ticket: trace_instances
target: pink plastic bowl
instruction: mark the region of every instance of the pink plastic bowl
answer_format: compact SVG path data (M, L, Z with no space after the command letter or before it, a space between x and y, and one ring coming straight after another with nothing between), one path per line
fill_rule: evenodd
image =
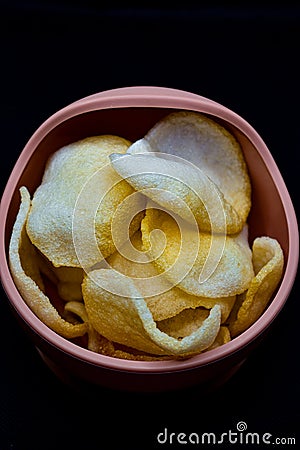
M210 387L223 382L233 374L261 339L286 302L295 279L298 262L298 227L292 202L280 173L268 149L256 131L244 120L226 107L203 97L183 91L156 87L129 87L102 92L77 101L54 114L34 133L22 152L8 181L1 203L0 228L0 258L1 280L9 301L21 323L32 339L43 359L54 372L65 380L91 385L97 385L121 389L144 390L165 390L200 384ZM160 118L174 110L189 110L201 112L211 116L232 132L241 144L248 166L253 187L252 210L249 218L250 242L257 236L264 235L276 238L282 246L285 257L285 267L283 279L270 305L262 316L250 328L227 344L189 359L180 361L172 360L155 362L131 361L104 356L87 350L55 333L39 320L22 299L11 276L8 265L8 243L19 206L19 186L26 185L32 194L41 181L46 159L61 146L85 137L98 134L115 134L133 141L142 137Z

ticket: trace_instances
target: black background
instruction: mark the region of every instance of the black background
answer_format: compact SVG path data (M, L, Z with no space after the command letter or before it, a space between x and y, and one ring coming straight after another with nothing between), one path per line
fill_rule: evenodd
M57 110L84 96L108 89L136 85L164 86L187 90L210 98L230 108L250 122L267 144L283 176L298 214L299 146L300 139L299 110L300 7L286 2L271 7L263 3L239 6L232 1L225 6L215 2L194 6L186 2L170 9L155 2L141 5L86 1L77 3L69 1L21 2L13 1L1 3L0 35L1 43L1 106L0 110L1 186L2 191L21 150L38 126ZM251 355L237 374L225 385L209 395L199 387L177 392L154 394L133 394L102 389L94 393L81 393L65 385L54 376L40 359L34 347L20 329L11 313L4 292L0 292L0 450L105 449L188 448L183 445L162 446L157 443L156 437L166 426L170 432L225 432L236 427L237 421L244 420L252 432L269 432L275 437L297 437L299 423L299 283L297 279L289 299L266 339ZM239 444L229 448L245 448ZM280 444L276 448L288 448Z

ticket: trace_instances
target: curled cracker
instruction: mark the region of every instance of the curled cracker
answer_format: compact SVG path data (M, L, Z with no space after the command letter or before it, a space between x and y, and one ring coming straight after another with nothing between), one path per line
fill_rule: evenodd
M113 167L134 189L140 192L166 209L176 214L191 223L197 223L201 231L223 233L226 232L231 234L239 232L243 227L244 221L235 210L233 206L227 201L219 187L206 175L204 171L181 158L162 155L156 156L154 152L140 153L114 154L109 156Z
M113 152L125 153L130 144L129 141L120 137L111 135L102 135L89 137L60 148L51 156L47 162L42 182L33 195L32 204L26 225L28 235L31 241L48 259L55 266L81 267L82 263L78 256L79 251L85 265L92 265L116 251L111 233L111 225L116 208L129 196L133 193L132 187L116 173L110 164L108 155ZM88 245L90 237L88 232L97 238L94 253ZM140 226L138 220L132 224L133 232ZM91 221L91 233L89 226Z
M283 270L284 260L283 252L280 245L277 240L269 237L259 237L254 240L253 247L253 264L256 275L252 280L249 287L238 299L237 305L239 305L238 311L233 310L232 315L229 319L229 328L232 336L236 336L252 325L261 315L267 306L281 279Z
M117 251L107 259L109 266L115 270L131 278L134 284L145 300L152 314L155 321L162 321L178 314L185 309L201 307L211 309L215 304L219 304L221 308L222 323L226 321L235 302L236 296L231 296L211 298L202 296L197 296L189 294L165 280L157 277L158 271L151 261L145 263L146 253L142 251L142 241L141 232L137 231L131 238L132 244L139 252L138 256L132 255L129 251L124 254ZM158 292L154 296L153 292Z
M198 112L186 111L176 111L163 118L152 127L144 137L146 144L142 147L153 151L176 155L185 158L204 171L211 180L217 185L227 201L236 211L245 224L251 205L251 183L241 147L234 135L214 120L207 116Z
M95 329L109 340L155 355L189 355L201 352L210 346L214 341L219 331L221 318L221 312L219 304L213 307L208 317L198 329L181 340L175 338L159 330L145 301L130 279L111 269L100 269L93 272L93 278L86 276L83 283L83 296L89 320ZM110 288L114 283L122 284L124 296L118 296L110 292Z
M30 208L30 195L28 191L25 187L20 187L21 201L21 205L12 232L9 248L9 257L10 269L16 285L20 293L25 301L38 318L53 330L64 337L71 338L84 335L87 330L87 325L84 323L74 325L66 321L61 317L44 292L42 291L43 287L36 258L36 252L26 233L26 222Z
M252 256L247 237L247 228L244 228L243 232L233 236L213 235L206 233L199 233L182 223L177 223L175 219L165 212L154 208L148 208L141 224L142 236L144 249L153 257L153 265L170 281L189 294L213 298L234 296L243 292L247 289L254 274L252 264ZM161 239L159 234L157 240L152 232L160 229L165 237L166 245L162 252L160 248ZM205 276L201 277L204 272Z

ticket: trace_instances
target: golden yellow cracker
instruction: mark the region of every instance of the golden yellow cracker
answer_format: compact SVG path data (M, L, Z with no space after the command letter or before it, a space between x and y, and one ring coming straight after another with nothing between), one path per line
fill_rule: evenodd
M68 301L65 306L65 313L70 313L75 316L78 316L82 321L86 323L88 328L87 333L88 340L87 345L88 350L108 356L115 356L115 348L113 343L97 332L89 321L88 317L84 303L76 301Z
M149 150L175 155L186 159L194 164L206 173L209 178L217 185L227 201L237 212L245 224L251 205L251 186L247 168L240 145L233 135L221 125L214 120L198 112L186 111L179 111L170 114L162 119L153 126L144 137L146 143L143 147Z
M253 247L253 264L256 275L252 280L248 289L239 297L237 305L239 306L238 310L234 309L232 315L229 319L229 328L232 336L236 336L242 332L255 322L262 314L269 302L279 283L282 276L284 261L283 253L280 245L277 240L269 237L259 237L254 240Z
M83 300L81 286L82 285L78 283L66 282L58 282L57 287L58 293L60 298L65 301L76 301L78 302Z
M191 355L204 350L212 344L219 332L221 317L220 305L213 306L209 316L197 330L180 341L159 330L145 301L130 279L111 269L98 269L86 276L83 282L83 295L86 309L90 322L96 331L111 341L115 342L155 355ZM112 291L118 289L121 295L115 295Z
M59 314L43 291L43 285L35 255L35 250L26 233L26 222L30 208L30 195L28 191L25 187L21 187L20 191L21 197L21 205L12 232L9 248L9 257L10 269L15 283L24 300L39 319L56 332L65 337L70 338L81 336L87 331L87 326L85 323L74 325L64 320Z
M152 314L155 321L160 321L174 316L188 308L196 308L201 306L210 309L216 304L221 306L222 323L226 321L235 302L236 296L210 298L202 296L197 296L186 293L181 289L175 286L174 287L164 279L158 277L159 272L149 260L146 253L142 252L142 241L141 232L137 231L132 237L131 240L133 247L141 253L135 254L123 248L124 254L117 251L107 259L109 266L115 270L131 278L136 287L145 300ZM157 291L157 295L152 294Z
M100 247L101 254L97 255L98 260L111 254L115 249L112 239L110 227L113 213L121 202L128 196L133 193L133 189L125 180L121 180L119 176L110 165L108 155L113 152L125 153L130 144L129 141L117 136L105 135L87 138L68 145L56 151L47 162L42 182L35 192L33 197L31 210L27 222L27 232L31 241L55 266L81 267L73 241L74 235L74 226L78 236L82 230L82 238L86 242L75 242L87 258L87 264L90 248L84 249L87 244L85 235L88 221L92 221L93 231L96 235L96 244ZM84 200L84 204L78 211L76 208L80 199ZM92 259L91 264L96 263Z
M56 267L52 266L52 270L57 278L57 285L58 293L61 299L65 301L83 301L82 295L81 286L83 279L84 270L80 268L66 267L62 266L60 267Z
M87 345L88 350L108 356L112 356L111 357L115 356L115 349L114 344L103 336L98 333L94 328L91 323L89 323L88 336L88 347Z
M137 154L112 154L110 157L113 168L137 190L166 209L178 215L189 222L198 224L201 231L209 232L213 230L219 233L237 233L243 228L244 222L232 205L230 205L217 185L205 174L203 170L177 157L158 157L152 152Z
M79 317L84 322L88 322L88 318L84 304L84 303L76 301L70 301L65 304L64 310L72 313Z
M80 284L82 283L83 279L84 272L82 268L77 268L61 266L62 267L54 267L54 265L52 270L53 270L55 274L59 281L69 283L75 283Z
M197 308L193 309L189 308L182 311L178 314L172 317L158 322L157 325L160 330L177 339L181 339L189 335L197 330L203 323L209 315L209 310L201 308Z
M209 310L202 308L197 308L195 309L186 309L182 311L182 312L171 318L158 322L157 326L161 330L178 339L181 339L195 331L199 327L203 324L204 320L209 316ZM227 326L221 325L218 333L214 341L205 351L211 350L220 346L230 341L231 339L229 330Z
M154 258L153 263L162 274L169 280L186 292L192 295L202 296L212 298L233 296L242 292L247 289L254 275L252 264L252 255L249 247L246 227L243 232L233 236L213 235L205 233L198 233L184 224L176 222L173 217L163 211L152 208L148 208L141 224L142 236L144 249ZM153 233L157 228L164 234L166 244L162 251L161 236Z
M222 345L231 341L231 337L230 332L227 326L223 325L222 325L216 338L212 345L206 351L214 349Z
M82 301L81 283L82 283L84 270L80 268L67 267L63 266L59 267L54 267L52 263L43 255L38 251L39 258L38 265L40 272L46 276L53 284L57 286L58 293L60 298L65 301Z
M88 339L88 348L89 350L103 355L121 359L141 361L155 361L164 359L168 359L171 357L161 356L157 356L138 351L134 349L128 348L124 346L119 346L122 348L118 348L118 345L107 339L96 331L91 324L89 324Z

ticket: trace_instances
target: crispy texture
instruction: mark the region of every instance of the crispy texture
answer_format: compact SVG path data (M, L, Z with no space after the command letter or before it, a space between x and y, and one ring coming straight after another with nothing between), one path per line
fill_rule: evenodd
M232 336L236 336L252 325L261 315L267 306L281 279L283 270L284 258L281 247L277 240L269 237L259 237L254 240L253 247L253 264L256 275L252 280L247 291L242 294L237 302L238 308L233 310L229 320L229 328Z
M152 152L137 154L110 154L111 164L118 173L131 184L133 188L142 193L165 209L174 213L191 223L197 223L201 231L233 234L241 231L245 223L231 204L227 201L219 187L207 176L203 170L176 157L170 158L158 157Z
M245 224L251 205L251 186L247 168L241 148L234 136L218 123L203 114L189 111L178 111L170 114L155 124L144 137L146 141L154 151L176 155L186 159L194 164L206 173L209 178L217 185L227 201L231 204Z
M25 187L21 187L20 191L21 197L21 205L12 232L9 248L9 255L10 269L16 285L20 293L25 301L38 318L53 330L64 337L71 338L84 335L88 329L85 323L74 325L64 320L59 314L43 291L43 284L38 265L38 256L26 233L26 222L30 207L30 196L28 191Z
M236 296L210 298L202 296L197 296L186 293L181 289L171 284L163 277L158 277L159 272L150 261L146 262L147 254L143 253L131 255L129 251L126 256L117 251L107 259L109 266L119 272L131 278L135 286L143 296L152 314L155 321L160 321L174 316L188 308L196 308L201 306L210 309L216 304L220 305L222 318L221 323L226 321L236 300ZM142 243L141 232L139 231L132 236L132 244L138 251L142 252ZM157 295L152 294L157 291Z
M229 329L227 326L222 325L216 338L212 345L207 349L207 351L212 350L231 341L231 337Z
M202 308L197 308L195 309L186 309L179 314L169 319L164 320L157 323L158 328L163 331L178 339L182 338L195 331L199 327L203 324L204 320L209 316L209 310ZM229 330L227 326L222 325L214 341L205 351L211 350L220 346L230 341L231 337Z
M210 311L206 309L202 308L189 309L185 309L178 314L168 319L163 320L157 323L158 328L165 333L177 339L181 339L189 335L197 330L203 323L209 315Z
M243 292L248 288L254 274L252 264L252 257L247 238L247 229L235 236L212 235L205 233L198 233L181 223L179 227L177 222L168 214L163 211L152 208L148 208L141 225L144 250L148 251L153 258L153 262L159 271L164 273L165 277L186 292L192 295L204 296L210 298L234 296ZM166 245L162 252L160 234L156 240L153 231L158 229L162 231L166 240ZM203 269L207 277L201 278Z
M166 359L170 359L170 356L158 356L152 355L127 347L123 346L119 346L98 333L89 322L88 341L88 349L91 351L102 354L104 355L121 359L143 361L154 361Z
M100 259L106 257L116 250L111 235L111 226L112 218L118 205L128 196L133 193L133 189L125 180L121 180L118 174L110 167L108 155L114 152L125 153L131 142L120 137L108 135L90 137L65 146L54 153L47 162L42 182L34 194L31 209L27 223L27 232L30 239L39 250L57 267L62 266L81 267L73 241L73 217L76 225L77 234L82 235L82 251L86 259L84 264L93 264ZM89 260L89 248L84 248L87 243L86 232L88 219L94 220L94 211L96 220L92 222L96 236L96 240L101 252L97 256L97 261L93 259ZM133 227L133 232L139 227L138 221ZM81 210L75 210L76 205L81 205Z
M100 269L93 272L93 278L87 274L83 282L83 293L86 309L90 322L97 332L112 341L155 355L191 355L203 351L213 343L219 331L221 318L221 311L219 305L214 306L210 312L209 316L197 330L180 340L173 337L159 330L145 301L130 279L111 269ZM114 284L122 285L123 296L118 296L110 292Z

